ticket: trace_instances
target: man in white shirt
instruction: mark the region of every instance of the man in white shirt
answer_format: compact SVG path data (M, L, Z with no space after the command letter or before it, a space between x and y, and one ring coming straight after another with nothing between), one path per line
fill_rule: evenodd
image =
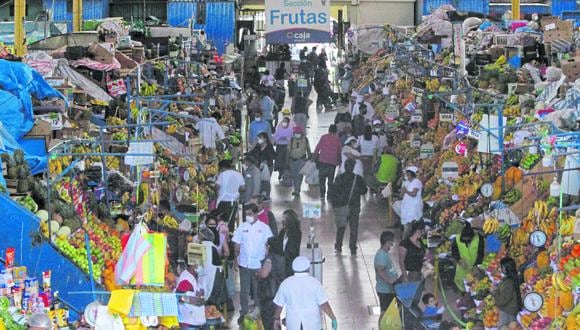
M203 118L195 124L195 129L199 132L202 144L205 148L210 149L216 149L216 142L220 141L225 139L225 135L223 130L219 123L221 116L218 112L214 112L209 118Z
M332 320L332 329L337 330L337 321L332 309L328 301L327 295L320 282L309 274L310 260L306 257L300 256L295 258L292 264L294 275L284 280L281 284L274 299L274 303L276 308L274 312L274 329L281 329L280 315L283 309L286 308L286 330L318 330L322 329L321 308Z
M265 257L267 240L273 235L268 225L258 220L259 209L257 205L252 203L245 206L246 220L235 230L232 240L235 244L234 253L234 270L239 268L240 278L240 317L238 320L239 325L243 321L244 317L249 311L249 302L250 288L253 288L254 299L258 298L257 291L256 275L261 266L261 262Z
M217 208L231 231L233 231L235 222L235 217L237 209L240 192L245 189L245 181L243 175L233 168L231 160L222 160L219 165L222 172L219 174L215 184L215 188L217 192Z
M352 108L351 114L353 118L360 113L360 104L362 104L366 105L366 112L363 116L365 120L368 124L370 124L374 116L374 109L370 103L364 100L364 98L362 95L358 95L355 103Z
M266 87L273 87L275 80L274 76L270 74L270 70L266 70L261 78L261 84Z

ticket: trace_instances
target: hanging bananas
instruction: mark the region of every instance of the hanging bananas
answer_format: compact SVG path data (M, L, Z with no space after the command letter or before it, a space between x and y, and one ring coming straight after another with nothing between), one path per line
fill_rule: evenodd
M494 233L498 230L500 226L499 221L495 218L489 218L485 220L483 226L483 230L486 235L489 235Z

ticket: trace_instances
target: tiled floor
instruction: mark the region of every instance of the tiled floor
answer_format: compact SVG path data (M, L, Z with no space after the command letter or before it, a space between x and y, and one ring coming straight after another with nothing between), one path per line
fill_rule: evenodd
M339 328L353 330L369 330L378 328L378 315L369 315L369 306L378 306L378 300L374 289L375 277L373 266L374 255L379 246L379 235L386 227L386 221L387 209L385 200L367 196L362 204L359 228L358 256L351 256L348 249L348 229L345 238L345 244L343 255L337 256L333 255L334 239L336 231L332 216L332 211L327 202L322 204L322 218L315 220L314 227L316 238L325 257L325 262L323 268L323 284L328 294L330 302L338 319ZM302 191L300 198L293 198L290 188L283 187L277 181L277 176L273 174L272 187L272 200L273 210L279 222L284 209L292 208L302 215L302 202L320 202L318 188L303 184ZM322 113L317 113L312 104L310 112L307 134L313 149L321 135L326 133L329 125L333 122L336 112ZM303 239L302 244L302 254L309 256L311 251L306 249L310 227L310 220L303 219L302 224Z

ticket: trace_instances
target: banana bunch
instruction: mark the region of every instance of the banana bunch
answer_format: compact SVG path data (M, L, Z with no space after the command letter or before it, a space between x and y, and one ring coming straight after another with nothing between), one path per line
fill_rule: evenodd
M431 79L426 79L426 87L427 91L437 91L439 88L440 87L440 83L438 79L436 78L429 78Z
M178 228L178 224L179 225L176 219L171 216L167 215L165 215L162 219L162 225L166 226L164 227L174 228L174 229Z
M116 126L127 125L126 120L124 120L114 116L109 116L108 118L107 116L106 123L110 126Z
M142 195L141 200L145 202L149 200L150 194L150 188L148 183L144 182L143 181L140 185L140 192Z
M203 173L205 177L211 177L217 175L217 174L219 171L219 166L218 164L214 162L214 163L205 166L203 170Z
M513 189L507 192L503 197L503 202L506 204L511 205L515 203L519 200L520 200L522 196L522 192L518 189L517 188L513 188Z
M154 217L154 211L152 209L148 209L143 215L143 220L145 223L149 223Z
M487 235L495 233L499 228L500 227L499 222L496 218L489 218L484 221L483 228L484 233Z
M506 107L503 111L503 115L507 117L519 117L521 114L521 109L520 105L514 105Z
M532 219L536 219L540 221L544 220L547 217L548 213L548 208L546 202L542 200L536 200L533 205L533 206L528 213L528 218Z
M158 188L154 188L150 190L151 204L154 205L159 205L161 197L161 190Z
M118 157L114 156L106 156L106 165L108 169L119 170L120 168L120 160Z
M63 164L62 159L58 158L56 159L50 159L49 164L49 174L52 174L57 175L61 173L63 169Z
M511 236L512 236L511 232L511 228L506 224L502 224L497 231L499 240L505 243L510 241Z
M561 272L556 272L552 274L552 286L560 291L565 292L570 292L572 289L570 283L566 282L565 278Z
M513 233L512 240L513 245L516 246L524 246L528 244L529 242L529 232L521 228L517 228Z
M148 83L144 82L142 82L140 90L140 95L143 96L151 96L156 94L157 92L157 86L158 85L154 84L149 85Z
M560 224L559 231L559 233L563 236L568 236L573 234L574 233L574 229L576 218L573 216L569 216L563 218Z
M171 124L169 125L168 125L167 129L167 133L169 134L173 134L177 132L178 128L177 124Z

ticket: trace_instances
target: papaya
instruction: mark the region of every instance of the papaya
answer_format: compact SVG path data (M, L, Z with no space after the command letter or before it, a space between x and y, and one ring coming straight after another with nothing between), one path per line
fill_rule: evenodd
M537 255L536 262L539 269L542 269L548 267L550 264L550 260L548 255L546 251L542 251Z
M572 295L571 291L569 292L561 292L559 297L559 301L560 305L564 310L565 311L570 311L574 306L574 299Z

